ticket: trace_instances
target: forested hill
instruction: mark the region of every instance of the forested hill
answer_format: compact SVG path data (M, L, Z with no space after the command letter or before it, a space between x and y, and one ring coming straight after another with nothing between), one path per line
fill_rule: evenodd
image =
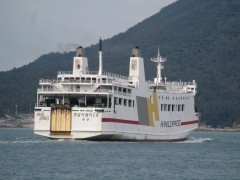
M157 47L160 48L161 55L167 57L167 61L165 65L164 76L167 76L167 80L174 80L189 81L196 80L198 84L198 92L196 102L202 114L202 122L214 126L232 126L240 123L240 22L240 0L180 0L175 3L167 7L163 8L160 12L132 27L125 32L103 41L104 61L104 70L127 75L129 66L129 57L131 54L131 48L137 45L141 48L143 56L145 60L145 68L147 79L152 79L156 73L156 69L155 64L150 61L150 58L157 55ZM62 70L71 70L74 52L64 53L52 53L44 55L28 65L6 72L0 72L0 110L5 113L9 111L11 113L15 112L15 105L18 104L18 110L24 112L29 112L30 104L32 107L36 100L36 90L38 86L38 81L40 77L51 78L56 76L57 71ZM97 70L98 64L97 44L86 48L86 53L89 59L90 70Z

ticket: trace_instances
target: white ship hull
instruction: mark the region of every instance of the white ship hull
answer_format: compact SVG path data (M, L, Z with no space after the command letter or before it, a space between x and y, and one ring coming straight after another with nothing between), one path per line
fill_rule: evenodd
M197 114L193 120L183 121L185 120L180 120L168 119L156 122L155 123L154 127L145 125L140 125L140 121L136 120L121 119L115 118L110 118L111 114L117 116L117 111L113 114L109 112L99 112L99 109L85 108L72 108L72 115L70 125L71 123L71 127L68 132L64 130L56 131L51 129L52 124L51 119L51 108L43 107L39 110L35 112L35 126L34 130L36 134L50 138L55 139L77 139L81 140L114 141L181 141L186 140L189 135L192 131L198 127ZM132 115L136 117L137 113ZM109 116L108 118L104 117L105 116ZM123 114L118 116L124 116Z
M35 108L35 115L34 132L36 134L54 139L73 139L96 140L152 141L178 141L185 140L192 131L198 127L198 113L195 108L194 99L196 92L196 82L187 83L181 82L172 82L162 81L161 74L162 64L165 60L161 58L159 53L157 59L152 60L158 63L158 75L153 82L146 82L145 77L143 58L141 58L139 49L135 48L130 59L129 76L127 77L102 71L102 52L100 51L99 56L100 62L99 73L87 71L88 67L88 63L82 48L77 49L77 56L73 59L73 72L59 72L56 80L41 79L37 95L37 104Z
M192 130L190 130L186 132L182 132L178 134L171 134L167 135L159 134L144 134L139 132L133 133L135 132L95 132L97 131L87 132L80 131L78 132L73 132L69 135L60 134L54 135L55 134L50 134L49 131L41 131L35 130L35 134L47 137L53 139L67 139L84 140L105 141L150 141L171 142L182 141L186 140L189 135L195 128Z

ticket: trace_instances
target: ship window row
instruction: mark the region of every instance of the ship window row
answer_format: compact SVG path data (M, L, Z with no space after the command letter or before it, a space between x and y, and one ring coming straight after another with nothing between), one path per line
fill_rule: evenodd
M80 77L82 78L78 77L59 77L58 80L58 82L68 82L77 83L75 82L80 83L96 83L98 80L98 82L102 81L102 83L111 83L112 81L111 79L101 78L102 79L91 77Z
M114 91L115 93L119 93L119 92L123 94L130 94L131 93L131 89L126 88L122 87L114 86Z
M161 104L161 111L170 111L174 112L175 111L180 111L178 112L183 111L185 110L185 105L183 104Z
M134 100L121 98L115 97L114 98L114 105L122 105L123 106L134 107Z
M185 100L189 99L189 97L172 97L172 100ZM158 99L162 99L163 100L164 99L169 100L170 99L169 96L163 97L165 96L158 96Z

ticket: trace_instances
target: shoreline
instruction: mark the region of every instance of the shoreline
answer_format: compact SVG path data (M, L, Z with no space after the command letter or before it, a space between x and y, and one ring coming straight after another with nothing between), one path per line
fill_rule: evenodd
M29 128L33 129L34 127L34 125L32 124L20 124L16 125L8 124L0 124L0 129L3 128Z
M218 128L204 127L197 127L199 128L194 131L202 131L217 132L240 132L240 128L228 128L230 127L222 128Z

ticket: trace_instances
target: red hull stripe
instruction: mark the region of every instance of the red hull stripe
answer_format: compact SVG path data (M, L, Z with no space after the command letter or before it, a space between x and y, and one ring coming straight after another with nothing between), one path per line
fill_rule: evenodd
M139 124L139 123L138 121L130 120L117 119L113 118L102 118L102 122L109 122L116 123L131 124ZM198 123L198 120L192 120L194 121L181 122L181 125L187 125L194 124Z
M194 121L181 122L181 125L187 125L194 124L198 123L198 120L192 120Z
M118 123L133 124L139 124L139 122L138 121L130 120L115 119L113 118L102 118L102 122L109 122Z

